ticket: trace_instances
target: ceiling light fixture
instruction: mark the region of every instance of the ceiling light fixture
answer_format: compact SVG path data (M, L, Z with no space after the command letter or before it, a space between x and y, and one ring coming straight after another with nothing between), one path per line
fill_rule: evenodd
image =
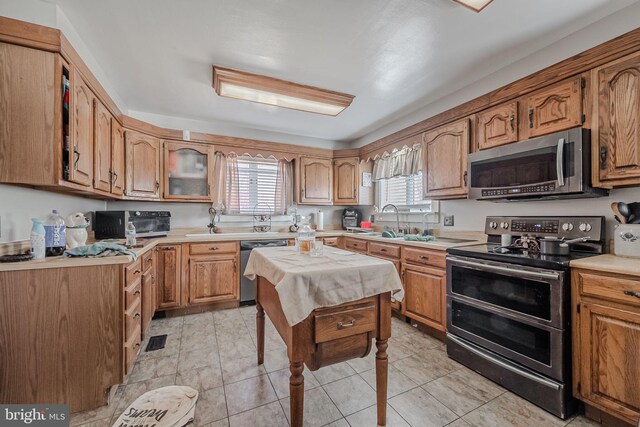
M261 75L221 67L213 66L213 86L216 92L220 96L271 105L286 108L327 115L336 116L351 104L354 96L295 83Z
M465 6L466 7L473 10L478 13L481 11L493 1L494 0L452 0L454 1Z

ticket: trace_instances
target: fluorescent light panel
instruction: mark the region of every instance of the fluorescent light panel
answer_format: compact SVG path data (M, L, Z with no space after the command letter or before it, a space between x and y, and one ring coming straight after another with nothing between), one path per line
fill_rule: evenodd
M493 1L494 0L454 0L454 1L463 5L475 11L475 12L479 12L481 11Z
M351 95L335 92L260 75L213 66L213 85L217 95L237 99L325 115L336 116L351 104L354 97Z

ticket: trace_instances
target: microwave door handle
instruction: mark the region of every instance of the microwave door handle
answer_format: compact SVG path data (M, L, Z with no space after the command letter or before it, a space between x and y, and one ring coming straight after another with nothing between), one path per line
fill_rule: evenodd
M558 187L562 187L565 185L564 174L564 150L565 140L564 138L560 138L557 145L556 166L557 179Z

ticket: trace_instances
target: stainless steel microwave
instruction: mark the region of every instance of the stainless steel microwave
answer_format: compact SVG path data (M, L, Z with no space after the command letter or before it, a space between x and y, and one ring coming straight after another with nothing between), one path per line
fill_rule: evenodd
M607 196L608 190L593 188L591 184L591 151L590 130L579 127L557 133L525 141L473 153L469 155L469 171L470 180L468 192L470 199L485 200L527 200L598 197Z

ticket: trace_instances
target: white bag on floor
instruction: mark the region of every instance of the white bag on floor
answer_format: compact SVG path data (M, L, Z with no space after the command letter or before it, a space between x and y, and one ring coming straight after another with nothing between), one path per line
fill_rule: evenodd
M117 427L147 426L164 427L181 427L185 425L194 418L195 407L198 396L198 392L190 387L182 386L168 386L146 392L136 399L120 416L112 426Z

